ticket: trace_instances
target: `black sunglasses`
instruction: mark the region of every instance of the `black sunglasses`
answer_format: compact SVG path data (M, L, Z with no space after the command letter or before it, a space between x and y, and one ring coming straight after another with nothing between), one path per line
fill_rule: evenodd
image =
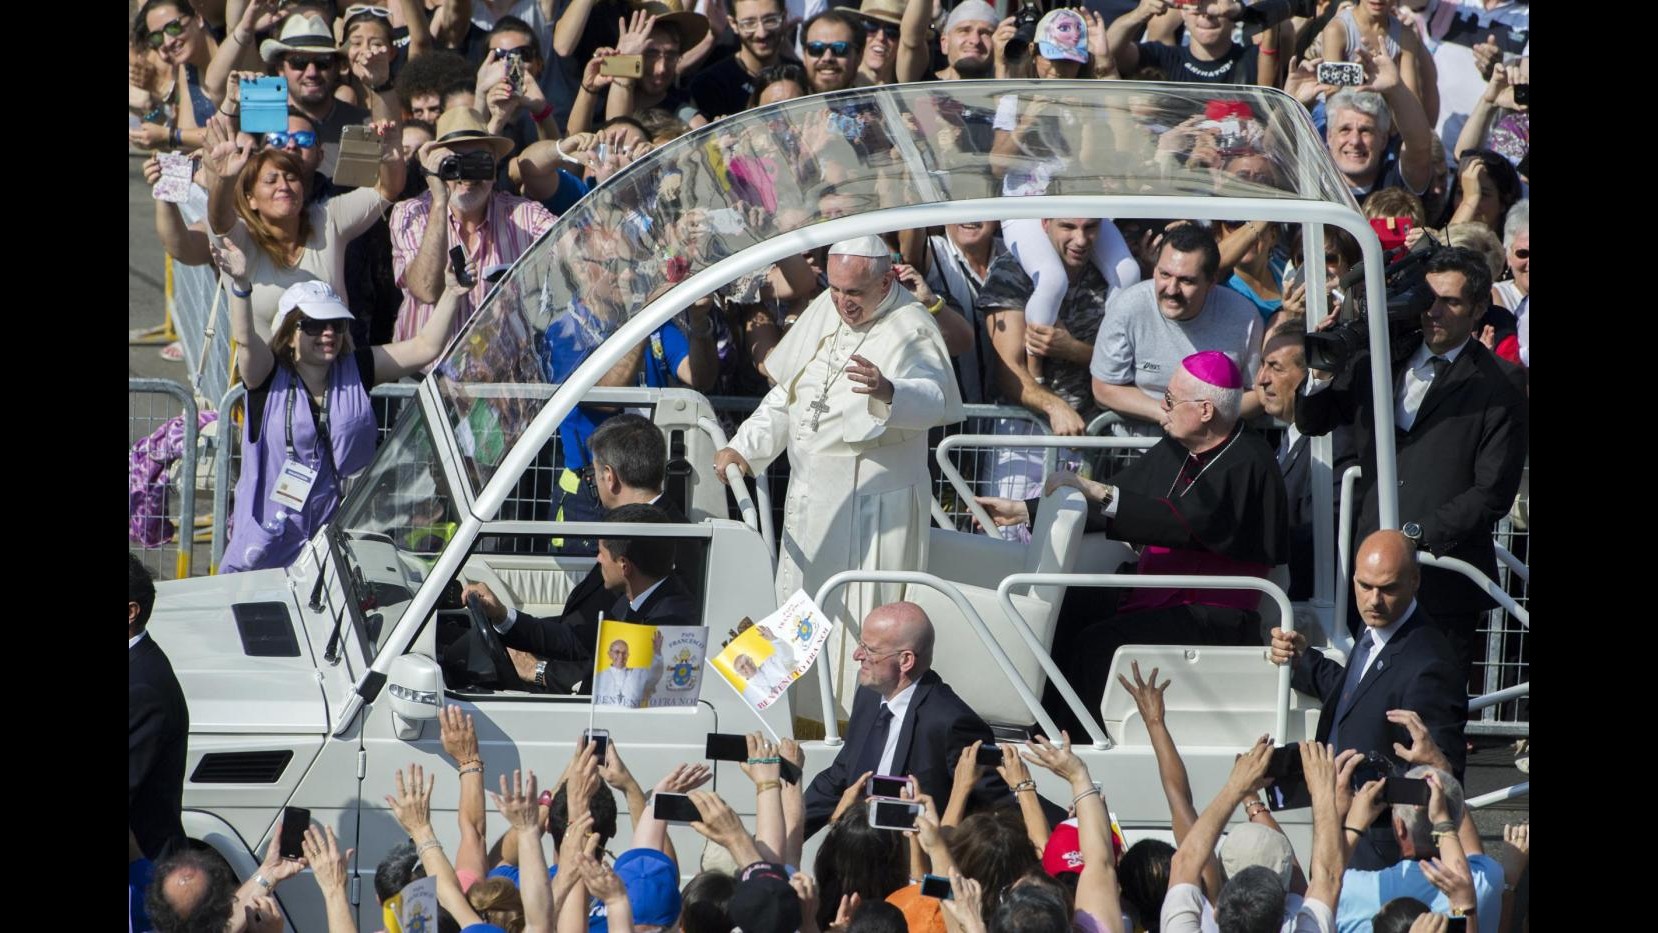
M284 60L287 67L297 72L304 73L310 66L315 65L319 71L326 71L333 67L335 60L335 56L317 56L313 57L289 56Z
M866 33L873 34L878 32L883 34L890 40L898 40L900 33L899 27L891 24L870 20L865 20L864 25Z
M344 332L346 328L345 321L338 319L318 320L304 317L299 324L299 330L305 334L314 337L321 336L325 331Z
M822 57L826 51L838 58L847 57L851 48L851 42L842 40L833 42L813 41L805 44L804 49L810 57Z
M191 16L181 16L167 23L158 30L149 32L147 36L147 41L151 48L160 48L168 37L178 37L184 32L186 24Z

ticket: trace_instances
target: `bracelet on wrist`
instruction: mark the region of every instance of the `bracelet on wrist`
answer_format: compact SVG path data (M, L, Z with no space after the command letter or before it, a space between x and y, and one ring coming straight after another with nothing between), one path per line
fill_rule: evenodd
M251 297L252 289L250 284L246 290L239 289L233 281L228 286L230 293L233 297L244 299Z
M1456 832L1457 827L1453 821L1447 820L1434 822L1430 829L1435 832Z
M763 793L770 790L780 788L782 783L778 780L772 779L768 779L756 783L756 793Z
M421 855L427 850L433 848L441 848L441 842L435 838L417 846L417 857Z
M553 114L554 109L552 103L546 102L542 109L531 114L532 121L536 123L541 123Z
M1098 788L1094 787L1090 787L1089 789L1078 794L1073 799L1072 804L1073 808L1081 800L1091 796L1099 796L1100 792Z
M1344 830L1360 834L1361 836L1365 834L1366 830L1349 826L1343 826Z
M274 883L264 877L262 873L256 872L251 880L258 884L268 892L274 888Z
M1015 794L1026 791L1034 791L1036 786L1034 780L1027 779L1014 784L1011 790Z

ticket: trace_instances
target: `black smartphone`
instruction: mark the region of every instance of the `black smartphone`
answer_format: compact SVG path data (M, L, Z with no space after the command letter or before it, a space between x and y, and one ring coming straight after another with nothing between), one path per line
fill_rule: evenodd
M1449 933L1466 933L1468 926L1466 916L1458 916L1456 917L1448 917L1445 929Z
M598 764L602 765L606 764L606 756L610 735L608 729L590 729L583 732L583 742L591 742L594 748L595 758Z
M659 793L653 797L653 814L656 819L667 822L690 823L700 821L702 816L688 795Z
M1273 811L1301 809L1311 806L1310 792L1306 784L1304 776L1299 773L1275 779L1265 790L1268 808Z
M1529 106L1529 83L1512 85L1513 97L1514 102L1518 105L1525 106Z
M1294 775L1304 774L1304 767L1299 751L1299 743L1290 743L1273 750L1266 773L1267 777L1278 779Z
M866 789L866 795L872 797L900 797L908 787L908 781L905 777L876 775L871 778Z
M1389 777L1383 789L1384 801L1389 804L1400 804L1418 806L1425 806L1429 803L1430 789L1425 779L1401 777Z
M464 247L459 244L450 249L449 254L451 267L459 284L469 288L475 284L475 279L466 271L467 259Z
M938 899L951 899L953 895L951 883L948 878L931 874L925 874L921 883L920 890L920 896Z
M979 748L976 757L976 763L981 766L992 767L1000 766L1004 760L1003 752L999 745L987 744Z
M749 756L746 736L739 734L708 733L706 737L705 757L710 760L719 761L746 762Z
M279 844L279 854L283 859L302 859L304 834L310 826L310 812L307 808L285 807L283 813Z

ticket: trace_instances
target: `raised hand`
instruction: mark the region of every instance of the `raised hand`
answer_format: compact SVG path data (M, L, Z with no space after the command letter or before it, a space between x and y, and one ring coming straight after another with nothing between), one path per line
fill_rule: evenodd
M620 54L633 55L641 55L656 21L656 17L639 8L632 13L631 24L624 19L618 18L619 37L616 48Z
M1009 743L1000 745L1004 762L995 769L1006 784L1011 788L1031 780L1031 774L1025 759L1021 756L1017 746Z
M1273 749L1269 736L1262 735L1251 748L1238 757L1227 783L1228 789L1240 797L1257 794L1266 784L1265 774Z
M940 901L940 906L965 933L981 933L985 929L981 915L982 887L978 881L966 877L952 867L949 874L952 891L952 898Z
M843 813L862 799L870 779L873 775L874 771L865 771L849 784L843 792L831 817L831 822L838 820Z
M342 854L339 850L336 835L331 827L325 827L321 832L314 826L306 829L302 843L304 862L310 866L320 889L326 893L332 890L344 893L349 875L349 863L356 849L350 849Z
M952 799L957 799L957 795L970 793L972 788L986 769L977 763L977 753L983 744L983 740L977 740L962 749L959 755L953 771Z
M1025 755L1026 760L1037 763L1069 782L1074 784L1090 780L1087 766L1072 750L1068 732L1061 731L1062 744L1055 745L1044 736L1038 734L1027 742L1028 751Z
M209 235L208 240L209 250L216 267L242 291L247 291L249 271L249 263L246 255L229 236L221 235L215 236Z
M928 284L924 276L912 265L905 263L896 263L893 267L899 282L913 293L919 302L930 306L938 297Z
M516 768L512 774L512 780L510 786L506 774L499 775L500 794L491 792L491 797L496 807L514 828L520 830L533 829L539 832L541 825L536 788L536 779L533 771L529 772L527 783L521 780L521 772Z
M478 743L472 715L462 712L457 704L446 704L439 713L440 739L445 752L458 764L480 760Z
M420 764L410 764L407 782L403 770L397 770L395 774L397 793L385 797L399 824L409 836L414 836L417 830L430 828L430 800L435 784L435 775L428 779Z
M232 119L224 114L215 114L206 124L203 148L203 165L209 173L223 179L237 178L252 154L253 137L238 134Z
M1164 694L1173 680L1165 680L1160 686L1156 682L1160 668L1153 668L1148 679L1142 679L1137 660L1131 663L1132 683L1120 673L1119 681L1134 699L1141 718L1147 727L1163 724L1165 716Z
M890 403L894 397L895 388L874 363L857 354L853 354L845 369L848 380L853 384L852 391L857 394L868 395L882 402Z
M621 53L614 47L602 47L595 50L592 57L585 66L581 79L581 87L590 94L596 95L612 85L613 81L612 76L602 74L600 70L602 59Z
M1424 722L1418 713L1412 710L1399 709L1387 711L1386 717L1389 722L1404 726L1409 734L1412 745L1408 748L1399 743L1394 743L1393 748L1396 757L1411 765L1429 765L1446 770L1451 770L1443 752L1432 739Z
M712 772L708 765L701 763L682 763L662 778L655 787L654 791L658 793L666 793L687 794L707 783L712 777Z
M778 781L780 777L781 759L776 746L760 732L753 732L746 735L748 750L748 760L739 765L742 771L757 785L765 781Z

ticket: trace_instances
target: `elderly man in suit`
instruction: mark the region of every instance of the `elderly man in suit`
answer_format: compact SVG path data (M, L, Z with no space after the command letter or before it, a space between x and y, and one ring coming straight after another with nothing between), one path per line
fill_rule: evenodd
M1416 599L1420 576L1413 542L1399 531L1385 530L1372 533L1359 548L1353 575L1354 600L1365 626L1345 667L1321 653L1308 651L1304 634L1273 628L1270 655L1275 664L1292 664L1294 688L1323 702L1316 739L1343 750L1398 758L1395 743L1407 748L1415 741L1405 726L1390 719L1389 711L1406 710L1416 712L1459 779L1465 762L1466 696L1446 640ZM1398 845L1388 826L1369 831L1370 845L1356 845L1352 867L1370 870L1398 861Z
M129 552L129 827L144 855L156 861L186 840L181 821L182 789L184 781L190 717L183 693L166 654L145 631L156 597L152 576L139 560Z
M854 658L859 662L858 685L844 744L832 765L816 776L805 793L806 833L808 837L826 824L842 793L852 784L873 775L915 775L923 793L932 796L942 812L950 798L954 765L961 750L976 741L994 742L990 727L931 670L934 629L923 608L908 601L877 606L864 620ZM1007 798L1010 791L995 773L984 776L974 788L972 797L981 803Z
M1462 559L1495 579L1497 570L1492 537L1493 524L1509 511L1518 490L1528 451L1523 372L1492 354L1472 333L1489 305L1492 278L1483 256L1464 247L1440 248L1425 264L1426 282L1437 298L1421 316L1422 334L1396 344L1393 393L1384 401L1394 414L1400 528L1433 555ZM1368 352L1356 354L1351 367L1332 382L1329 374L1310 369L1305 390L1295 409L1295 424L1305 435L1322 435L1343 424L1351 424L1358 461L1363 470L1355 536L1365 535L1380 528L1374 424L1378 401L1372 395ZM1460 574L1432 567L1421 570L1421 600L1449 641L1466 684L1470 670L1479 616L1496 605L1479 586Z
M1290 583L1288 594L1292 600L1306 600L1313 595L1315 565L1313 560L1314 534L1309 438L1295 426L1295 407L1297 391L1307 372L1304 348L1305 328L1299 320L1291 320L1269 332L1262 353L1261 365L1256 376L1254 391L1265 413L1288 426L1275 454L1284 481L1289 524L1289 555Z

